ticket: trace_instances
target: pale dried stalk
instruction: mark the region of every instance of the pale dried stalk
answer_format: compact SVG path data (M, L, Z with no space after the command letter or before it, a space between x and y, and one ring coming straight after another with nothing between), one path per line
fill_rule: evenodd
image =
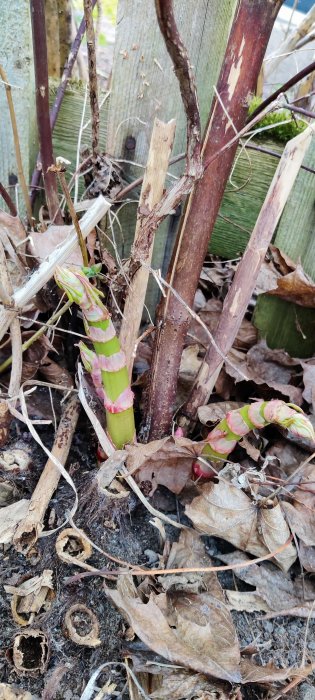
M147 163L140 196L134 242L134 250L136 251L138 239L140 235L145 216L144 211L150 211L160 200L163 194L164 185L175 134L175 120L165 123L155 118L151 139ZM124 313L120 334L120 341L126 355L128 371L131 376L134 359L136 343L140 326L149 276L149 269L141 266L132 277L125 304ZM145 261L150 265L152 260L153 246L153 239L148 246Z
M303 18L298 26L281 45L277 47L276 55L272 56L268 56L268 63L265 63L264 70L264 75L265 79L270 76L270 74L274 72L278 66L296 47L300 40L308 34L312 27L315 21L315 3Z
M29 224L32 228L33 223L31 205L24 173L17 126L13 101L12 96L11 87L8 81L6 74L1 65L0 66L0 76L5 86L6 93L9 110L12 129L18 175L19 180L23 196Z
M0 341L15 316L16 312L21 310L38 292L49 280L53 276L55 269L58 265L62 266L77 246L77 235L74 226L73 226L66 240L51 253L41 264L25 284L14 292L12 299L14 304L15 310L0 308ZM100 194L87 211L80 221L80 226L84 240L109 209L110 203Z
M12 353L12 367L8 392L10 397L16 396L18 394L20 387L22 372L22 339L19 319L15 316L12 320L10 326L11 345ZM0 238L0 285L4 293L10 304L12 303L12 294L13 290L7 267L7 263L3 244Z
M15 547L18 551L25 553L35 544L43 529L43 522L46 510L54 492L58 485L61 475L60 471L53 461L49 458L42 473L31 498L27 516L20 522L13 539ZM76 395L69 400L64 409L56 434L52 451L52 455L64 465L68 456L76 426L80 410L80 403Z
M287 200L289 196L306 152L311 142L314 129L311 124L305 131L287 143L285 148L243 257L239 264L231 286L224 302L222 312L214 338L220 352L211 344L208 349L203 362L197 376L188 401L184 409L185 416L195 420L198 407L207 403L213 389L223 363L222 355L226 356L232 347L256 284L258 273ZM181 417L181 425L187 427L189 419Z

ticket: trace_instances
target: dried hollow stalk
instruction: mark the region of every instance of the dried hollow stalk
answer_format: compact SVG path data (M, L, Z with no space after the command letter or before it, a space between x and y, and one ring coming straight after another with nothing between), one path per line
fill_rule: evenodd
M52 460L48 459L43 471L37 484L30 501L27 515L19 524L15 532L13 540L16 549L24 553L30 550L34 545L38 539L43 529L43 523L45 514L49 503L58 485L61 475L59 470ZM55 457L64 465L67 459L78 420L80 409L80 403L76 394L68 402L64 408L56 434L51 454Z
M163 194L164 184L175 133L175 120L165 123L155 118L151 139L145 174L143 180L138 210L134 244L134 249L136 249L144 219L142 211L147 210L152 210L153 206L159 202ZM141 266L133 274L128 291L124 309L124 314L120 334L120 342L125 353L129 375L131 376L134 359L136 343L139 331L149 276L149 269ZM150 266L153 252L153 240L148 248L145 262Z

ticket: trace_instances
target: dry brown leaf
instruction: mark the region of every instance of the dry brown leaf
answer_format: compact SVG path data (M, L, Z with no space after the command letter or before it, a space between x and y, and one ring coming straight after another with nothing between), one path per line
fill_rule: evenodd
M267 555L287 542L290 532L282 513L279 502L273 506L261 507L260 502L255 502L240 489L225 481L221 481L217 483L211 483L202 485L199 490L200 494L185 509L186 514L199 532L225 539L239 549L253 554L258 557ZM296 559L296 550L292 543L274 557L278 565L282 570L287 571Z
M193 674L183 670L180 670L167 673L162 677L161 684L154 692L150 694L150 700L236 700L240 697L237 690L231 690L230 688L214 682L202 674Z
M61 225L63 226L51 225L44 233L34 232L32 234L32 243L30 246L30 252L41 261L49 255L60 245L64 243L70 233L73 229L73 226ZM82 255L78 244L76 248L67 259L67 264L77 265L82 266ZM91 248L93 254L94 251L95 232L92 231L89 235L87 241Z
M314 583L310 580L305 579L303 583L299 577L291 581L290 575L286 574L279 570L269 562L258 565L256 564L235 571L236 576L241 580L254 587L256 590L249 593L257 598L257 603L262 600L264 607L255 608L269 612L274 612L278 614L288 614L294 616L309 618L309 616L315 619L315 612L313 604L315 593ZM234 552L234 553L218 555L220 559L227 564L244 562L244 554L240 552ZM234 598L236 603L236 594L241 604L242 598L247 605L248 597L247 593L243 593L238 591L225 591L229 596L229 600ZM248 607L238 607L241 609L249 611ZM231 593L235 595L230 596Z
M17 216L15 217L1 210L0 213L0 226L4 228L7 232L11 240L16 244L17 244L24 240L26 236L25 230L19 217Z
M283 277L278 278L276 289L269 290L268 294L270 295L277 296L287 301L295 303L304 307L313 308L315 307L315 284L311 279L304 271L301 265L297 264L296 269Z
M180 366L180 378L187 382L192 382L194 379L203 361L198 357L200 347L199 349L199 344L190 345L184 349L182 354Z
M299 547L299 556L300 562L303 568L307 571L311 573L315 573L315 547L307 546L300 540Z
M224 601L222 590L215 576L210 577L215 584L215 591L208 588L202 592L192 594L184 584L184 589L157 594L151 593L148 602L143 602L133 582L132 576L118 578L116 590L104 587L108 596L125 617L137 636L151 649L173 663L180 664L197 672L208 674L216 678L233 682L240 682L239 664L240 654L238 642L231 616ZM195 533L182 533L180 544L176 546L168 562L181 562L183 558L194 565L200 565L200 550L202 546L202 556L205 556L204 549Z
M73 388L74 383L71 375L69 371L52 360L48 358L41 363L39 369L40 373L44 378L48 382L62 387Z
M39 700L35 696L28 692L5 683L0 683L0 700Z
M209 404L198 408L198 418L202 424L207 426L211 424L219 422L226 417L227 412L241 408L244 404L240 402L232 401L223 401Z
M285 253L275 246L271 244L269 248L272 254L273 263L281 275L286 275L292 271L296 270L296 263Z
M0 508L5 507L13 503L18 499L19 491L16 487L15 484L10 481L0 478Z
M303 382L304 386L303 397L313 408L313 414L315 411L315 360L312 359L305 362L301 361L301 363L303 370Z
M116 590L105 587L107 595L126 618L135 633L149 649L173 663L185 666L186 671L180 671L181 677L172 671L172 687L175 693L170 693L170 685L167 686L168 674L162 684L163 693L168 686L169 693L160 696L157 691L151 698L177 698L183 700L196 697L196 684L201 683L200 693L207 693L208 689L204 687L204 675L232 682L261 682L286 679L290 673L290 669L277 669L273 666L257 667L246 660L241 659L238 641L232 619L225 602L222 590L214 572L189 574L179 571L172 583L173 589L167 584L168 592L159 594L151 593L148 602L143 602L131 576L119 578ZM172 567L209 565L209 561L199 537L193 531L186 531L181 533L179 542L173 545L167 565ZM215 691L228 693L217 696L224 700L236 700L241 696L235 691L236 695L229 695L230 690L219 686ZM146 669L160 674L164 672L163 664L155 666L146 664ZM191 584L199 587L199 592L192 592ZM186 673L188 668L194 670L198 675ZM161 582L171 577L160 577ZM137 671L141 670L141 665L136 666Z
M292 501L290 502L282 501L282 508L290 528L306 546L315 546L315 490L314 486L315 482L315 464L309 464L304 467L302 476L300 476L300 486L296 487L291 495Z
M198 315L211 333L215 332L218 322L222 312L222 308L223 304L221 300L211 298L201 310ZM235 340L233 346L239 349L247 349L257 342L257 329L245 318L244 318ZM208 347L209 343L209 336L208 334L196 319L192 319L186 340L186 344L193 344L196 340L205 347Z
M250 683L255 683L259 684L264 683L269 683L280 682L286 680L292 676L294 672L291 668L278 668L271 662L264 666L258 666L254 664L248 659L245 656L241 661L242 682L245 684Z
M127 455L126 465L130 473L136 472L136 478L138 482L149 482L151 485L151 496L159 484L165 486L174 493L179 494L186 484L187 480L191 473L193 459L200 453L200 445L185 438L176 438L168 437L161 440L153 441L147 444L138 444L125 447Z
M21 521L27 516L30 500L23 499L10 505L0 509L0 544L8 544L12 542L15 530L20 521Z
M265 612L269 613L270 609L267 603L256 593L251 591L225 590L225 594L228 602L230 610L235 610L239 612L244 611L248 613L259 612Z
M225 364L225 369L228 374L235 379L236 383L244 380L244 375L258 386L265 385L297 405L301 405L302 401L302 393L299 387L294 386L290 383L293 372L291 368L300 364L299 361L291 359L284 350L270 350L266 345L265 341L262 341L250 349L247 354L233 348L228 354L228 358L229 362Z
M12 417L9 409L7 401L0 399L0 447L4 446L7 442L9 437L9 429Z

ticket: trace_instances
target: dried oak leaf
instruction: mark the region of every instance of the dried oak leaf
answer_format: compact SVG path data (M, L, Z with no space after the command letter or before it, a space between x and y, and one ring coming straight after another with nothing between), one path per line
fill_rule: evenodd
M187 480L191 473L192 463L195 457L202 449L200 445L185 438L168 437L161 440L153 441L147 444L139 444L126 446L127 457L126 465L130 473L136 472L136 478L139 483L144 482L150 482L152 485L151 496L154 492L159 484L165 486L174 493L179 494L186 484Z
M284 350L272 350L267 347L265 341L261 341L260 343L252 347L246 354L234 348L228 353L229 362L225 366L226 372L235 379L236 383L244 380L244 375L258 386L266 386L279 393L286 399L297 405L301 405L302 401L302 394L301 389L291 384L293 368L301 363L297 360L293 360Z
M315 307L315 284L311 279L304 271L301 264L297 263L296 269L283 277L279 277L277 281L277 288L269 290L267 293L270 295L277 296L287 301L292 302L304 307L313 308Z
M180 664L198 673L202 673L231 682L239 682L241 678L239 667L240 661L240 652L235 629L228 609L224 601L222 590L214 576L210 578L215 584L215 591L209 588L200 593L193 593L185 589L151 594L146 603L142 600L131 576L119 578L116 590L105 587L107 595L125 617L136 635L152 650L172 663ZM182 541L180 546L185 550L190 564L200 565L199 555L192 549L199 546L196 533L186 535L186 541ZM177 560L174 553L173 562Z
M291 533L283 515L280 504L262 507L259 502L255 502L242 490L222 480L218 483L211 483L202 485L199 490L200 494L191 503L186 506L185 512L199 532L225 539L239 549L253 554L258 557L266 555L276 550L287 542ZM295 548L291 542L282 552L276 554L274 558L277 564L283 571L287 571L294 562L297 556Z
M315 592L314 585L310 580L305 579L303 583L299 577L292 581L290 576L281 571L268 561L261 564L252 564L248 567L236 570L235 575L241 580L256 588L255 592L251 591L251 595L254 595L262 600L267 606L255 608L282 615L286 614L301 617L315 617L315 612L313 604ZM244 561L244 554L239 552L219 555L220 559L227 564L242 562ZM247 604L247 592L233 591L226 591L227 594L232 593L238 596L239 605L238 610L244 610L249 611ZM232 597L236 603L235 596ZM242 598L244 607L242 607ZM247 561L250 562L249 556Z

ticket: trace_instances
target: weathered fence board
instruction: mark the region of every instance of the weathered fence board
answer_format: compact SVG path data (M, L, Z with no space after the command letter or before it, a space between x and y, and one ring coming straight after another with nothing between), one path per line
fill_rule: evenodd
M176 136L173 151L174 156L186 150L186 121L177 81L156 20L154 0L120 0L118 6L115 48L107 133L107 152L116 157L142 164L146 163L153 122L156 116L164 121L176 118ZM195 72L199 98L202 126L205 126L222 61L228 36L236 5L236 0L196 0L188 3L181 0L175 0L175 13L179 29L187 48ZM176 228L173 217L169 217L162 225L156 234L153 257L153 266L159 268L168 266L164 253L172 247L169 232L174 239ZM136 207L128 204L121 212L119 216L122 233L115 227L116 240L124 239L123 254L127 257L134 236ZM153 314L159 293L156 283L151 279L148 288L147 303ZM124 173L128 180L139 176L141 170L125 163ZM173 174L181 173L184 165L180 163L169 168ZM167 179L168 186L172 180Z
M0 52L0 63L7 74L8 80L12 87L12 94L16 115L24 171L27 182L29 181L29 170L35 154L35 118L34 79L29 4L29 0L0 0L1 33ZM17 169L14 145L4 84L0 83L0 112L1 116L0 125L0 180L5 187L9 187L9 191L13 200L15 201L15 184L17 180ZM17 203L19 211L24 213L24 206L20 188L17 191Z
M306 272L315 280L315 175L301 169L280 221L274 242L277 247L296 261L300 260ZM266 339L270 347L285 348L292 356L301 357L310 357L315 351L315 310L306 308L276 298L263 295L258 300L254 318L255 325ZM309 150L304 160L304 164L315 169L315 141L314 136Z

